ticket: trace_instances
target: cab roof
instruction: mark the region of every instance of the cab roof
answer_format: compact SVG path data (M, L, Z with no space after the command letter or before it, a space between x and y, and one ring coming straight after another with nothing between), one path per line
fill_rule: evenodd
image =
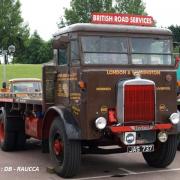
M100 24L82 23L77 23L79 24L75 24L59 29L59 31L58 32L54 34L54 38L56 38L61 35L64 34L72 32L106 32L119 33L117 32L125 33L129 33L144 34L148 34L163 35L167 35L171 36L172 34L172 33L169 29L165 28L150 27L140 26L119 25L104 24Z
M13 78L15 79L10 79L9 82L33 82L31 81L36 82L38 82L36 81L41 82L41 79L35 78Z

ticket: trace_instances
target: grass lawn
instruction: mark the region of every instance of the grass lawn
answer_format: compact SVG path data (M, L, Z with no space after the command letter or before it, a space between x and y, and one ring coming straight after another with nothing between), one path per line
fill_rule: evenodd
M42 65L23 64L10 64L6 65L6 74L7 80L15 78L40 78L41 80L42 69ZM3 65L0 65L0 87L1 89L1 85L3 80Z

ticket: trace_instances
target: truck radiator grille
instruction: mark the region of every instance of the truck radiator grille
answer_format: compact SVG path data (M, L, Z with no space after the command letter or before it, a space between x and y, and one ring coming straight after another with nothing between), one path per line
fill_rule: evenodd
M124 91L124 120L125 124L127 122L132 123L137 121L141 121L150 122L155 120L155 89L154 85L126 85Z

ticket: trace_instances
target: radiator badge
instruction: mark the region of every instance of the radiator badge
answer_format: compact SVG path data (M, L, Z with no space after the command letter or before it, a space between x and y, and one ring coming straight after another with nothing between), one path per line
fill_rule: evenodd
M135 79L140 79L141 77L141 73L138 71L134 71L133 74L135 77Z

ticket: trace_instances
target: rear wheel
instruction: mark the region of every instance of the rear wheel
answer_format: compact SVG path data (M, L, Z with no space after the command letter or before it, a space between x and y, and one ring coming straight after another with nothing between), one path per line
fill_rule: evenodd
M16 134L16 149L19 150L23 150L25 147L26 140L25 129L25 122L22 117L18 115L15 120L17 121L18 125L16 129L14 130Z
M162 168L166 167L171 164L174 159L176 154L177 144L177 136L175 135L169 135L168 140L164 143L159 143L157 148L154 152L148 153L143 153L144 158L148 164L148 165L153 167Z
M180 151L180 144L179 142L177 149Z
M4 138L5 134L4 130L5 132L4 128L4 124L2 115L0 115L0 143L4 142L4 141L5 136Z
M52 124L50 129L49 140L49 148L51 157L53 161L56 173L60 176L65 178L69 178L75 176L79 170L81 157L81 146L79 141L72 141L68 140L64 126L64 125L59 118L56 118Z
M25 149L26 137L24 132L17 132L16 135L16 148L17 150L21 150Z
M177 148L180 152L180 133L178 136L178 143Z
M11 151L15 149L15 142L16 136L15 138L15 133L11 132L9 132L7 131L7 127L8 125L6 120L3 114L1 114L0 117L0 145L2 150L5 151Z

